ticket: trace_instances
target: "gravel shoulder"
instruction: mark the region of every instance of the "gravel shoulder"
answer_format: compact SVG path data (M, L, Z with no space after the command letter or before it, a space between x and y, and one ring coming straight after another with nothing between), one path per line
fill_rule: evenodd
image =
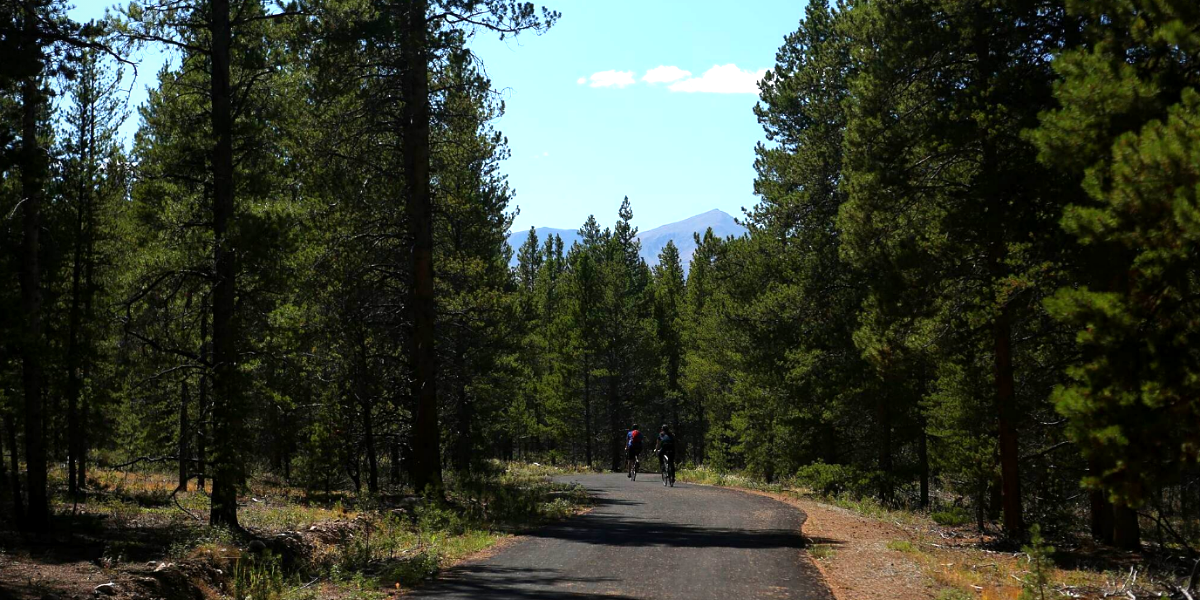
M814 560L837 600L924 600L936 598L939 587L926 573L912 554L890 548L889 543L911 540L911 535L899 527L857 514L849 510L793 495L744 490L749 493L773 498L802 510L808 517L804 525L804 535L810 547L820 547L815 553L823 556Z

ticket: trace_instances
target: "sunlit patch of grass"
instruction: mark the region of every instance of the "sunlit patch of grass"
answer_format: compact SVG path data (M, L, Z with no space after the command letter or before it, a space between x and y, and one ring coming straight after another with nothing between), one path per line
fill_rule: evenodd
M371 597L386 590L393 592L409 588L433 577L444 568L491 546L520 528L575 514L589 502L586 493L581 487L549 482L546 477L566 472L560 467L492 462L484 473L470 476L446 475L445 502L428 501L409 502L404 510L361 510L353 528L342 530L341 539L333 544L314 550L310 565L327 573L328 583L336 589L327 595L340 597Z
M974 600L974 596L963 590L954 588L945 588L940 590L935 600Z
M836 549L832 546L828 544L814 544L808 547L809 554L816 560L825 560L832 559L836 554Z
M1030 579L1028 558L1022 553L998 552L972 547L939 548L931 544L917 542L913 543L914 551L910 553L933 580L948 590L957 590L974 598L989 598L995 600L1014 600L1020 597L1024 583ZM1109 591L1121 589L1128 574L1092 570L1051 568L1049 574L1049 589L1054 591L1055 597L1098 597ZM963 596L953 596L947 591L942 592L948 598L958 598Z
M704 466L688 468L681 468L676 470L676 479L683 482L726 487L735 487L768 492L782 492L787 488L779 483L766 483L749 476L721 471Z
M289 531L302 530L317 524L355 518L360 513L337 506L330 507L289 503L273 497L258 498L254 497L250 502L239 514L239 520L246 527L268 531Z
M907 540L893 540L888 542L886 546L890 550L907 553L913 553L917 552L916 546L911 542Z
M89 472L90 491L80 499L56 497L56 510L98 516L98 534L111 527L171 526L172 541L155 555L176 564L202 567L216 580L195 583L220 587L227 596L274 599L341 598L378 598L429 579L448 566L482 550L524 528L577 514L591 502L582 486L550 482L548 477L587 471L574 465L547 466L492 461L479 473L467 476L447 474L444 501L422 501L392 489L392 495L370 496L339 492L315 499L269 473L251 476L248 493L240 498L239 523L254 535L266 538L289 530L303 534L302 551L288 554L287 562L249 554L241 547L249 541L242 535L204 524L211 499L193 483L187 489L176 492L177 476L168 471L94 469ZM115 543L106 554L110 569L119 569L130 553Z
M553 465L534 463L515 462L511 461L507 462L494 461L491 463L495 469L502 469L505 473L520 477L531 477L540 478L583 473L600 472L596 469L580 464L565 464Z

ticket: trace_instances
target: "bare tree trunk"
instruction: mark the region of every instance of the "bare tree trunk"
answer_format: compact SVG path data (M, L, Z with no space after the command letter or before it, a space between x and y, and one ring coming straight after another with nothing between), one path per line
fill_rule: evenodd
M1120 549L1132 551L1141 550L1141 535L1137 512L1133 509L1123 505L1115 505L1113 512L1113 544Z
M1114 509L1106 494L1103 490L1093 489L1088 493L1090 509L1090 526L1091 534L1096 541L1109 545L1113 544L1114 538ZM1091 458L1088 462L1088 470L1092 476L1097 476L1103 471L1097 458Z
M186 377L181 381L178 444L178 483L177 490L186 491L189 478L188 464L190 451L188 441L191 434L188 418L188 409L190 404L188 383Z
M585 431L585 454L588 467L591 468L594 463L591 400L590 366L589 362L585 357L584 366L584 409Z
M83 295L90 292L90 281L84 281L84 265L90 258L91 243L84 242L91 230L91 192L94 150L91 145L94 141L94 124L88 124L94 117L94 101L89 91L82 99L85 103L81 110L84 120L79 127L80 161L87 164L80 169L76 202L76 221L74 234L71 297L66 371L68 403L67 416L68 428L68 490L71 497L76 497L82 487L79 466L83 443L80 428L79 400L82 387L80 333L84 300ZM84 292L83 285L89 285L89 292Z
M460 334L455 344L454 363L456 374L456 401L458 428L458 435L455 441L454 456L454 467L460 472L466 472L470 470L472 442L472 422L473 416L466 390L466 379L465 348Z
M75 488L78 494L87 489L86 482L88 448L89 444L88 438L89 426L90 403L86 397L81 397L79 412L80 428L77 441L78 447L76 478L77 478ZM85 380L87 375L85 371Z
M409 0L405 15L403 52L405 65L402 83L404 105L402 132L407 216L409 220L412 234L411 255L412 274L411 299L408 305L412 329L412 385L417 404L413 437L413 455L410 463L412 484L422 494L429 488L439 494L442 487L436 368L434 282L432 230L432 196L430 184L430 117L428 71L429 67L427 21L427 0Z
M77 464L79 459L79 448L80 430L78 408L81 387L79 338L81 322L81 296L83 228L83 186L81 182L77 209L72 273L71 304L69 312L67 359L66 364L68 406L67 411L68 446L68 492L73 497L78 494Z
M6 441L9 449L11 486L13 505L13 512L16 522L23 522L25 513L19 467L19 452L17 442L15 421L11 409L4 412L4 420L7 437Z
M246 442L239 433L241 426L240 393L235 381L237 354L234 318L237 267L232 228L235 208L232 137L231 44L230 0L211 0L211 91L214 144L212 160L213 178L213 214L215 281L213 289L212 332L213 354L213 399L212 416L214 445L212 499L210 523L238 528L237 505L237 491L242 481L243 471L240 447Z
M398 485L401 481L400 448L400 444L398 436L392 436L390 443L390 466L389 481L392 486Z
M374 402L373 398L374 386L371 377L368 354L369 353L363 331L355 330L354 335L357 352L354 379L354 396L359 408L361 424L363 432L363 450L366 455L368 467L367 480L368 489L371 494L377 494L379 490L378 465L378 458L374 427Z
M617 473L622 470L623 457L620 436L621 429L619 421L619 387L617 377L611 372L608 376L608 392L609 432L608 436L611 456L612 470Z
M360 343L360 366L357 386L364 438L364 450L367 456L368 468L368 489L371 494L377 494L379 490L378 479L378 463L373 424L373 403L371 399L372 390L367 380L369 368L367 364L366 347Z
M209 312L208 300L207 297L201 299L200 324L200 346L199 353L203 369L201 373L199 384L197 421L194 427L196 434L196 449L198 490L202 492L206 489L206 475L208 471L207 460L207 430L206 423L209 417L208 391L209 383L209 330L208 326Z
M999 421L1000 452L1003 516L1006 537L1017 540L1025 533L1022 513L1021 490L1019 474L1019 452L1016 421L1017 417L1011 350L1011 330L1009 310L1007 306L1001 309L994 326L995 340L995 372Z
M891 502L893 498L892 479L892 459L891 436L892 432L891 415L888 396L885 392L877 395L876 406L877 418L879 423L878 454L878 467L881 473L879 494L883 502Z
M95 323L94 313L95 277L96 262L95 258L96 182L97 163L96 150L96 114L97 106L96 89L92 85L89 99L87 124L86 177L87 191L86 196L85 242L83 268L83 322L90 325ZM89 444L90 403L86 397L80 397L80 404L78 416L79 427L76 435L72 436L77 448L75 490L82 491L86 489L86 467ZM80 388L91 372L90 360L80 360Z
M5 447L3 443L3 429L0 429L0 497L2 497L7 491L11 485L12 481L9 479L7 466L4 460L4 453Z
M42 292L40 278L40 215L43 192L41 174L45 158L38 139L38 117L42 101L36 74L23 80L21 95L23 116L22 123L22 161L20 178L23 198L23 237L20 274L21 300L25 330L24 339L20 345L23 367L25 451L26 457L28 500L24 524L27 529L39 532L49 528L49 508L47 492L47 465L43 416L42 363L43 334L42 327ZM39 47L33 3L25 3L24 26L25 42L29 48ZM39 75L42 57L39 51L37 56Z
M920 507L923 509L928 508L930 503L930 492L929 488L930 480L930 474L928 454L928 437L926 433L926 422L924 418L920 418L920 425L918 454L920 473Z

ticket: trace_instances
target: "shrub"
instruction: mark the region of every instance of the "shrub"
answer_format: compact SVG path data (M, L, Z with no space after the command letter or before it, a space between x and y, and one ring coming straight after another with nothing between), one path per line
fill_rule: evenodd
M378 580L381 585L385 587L394 584L398 584L402 586L412 586L437 574L440 568L440 556L436 548L427 548L404 559L391 562L385 571L379 575Z
M281 597L284 589L284 578L279 558L268 551L261 555L248 554L242 557L235 566L231 583L231 592L234 599L239 600L251 599L256 600L273 600Z
M453 510L433 504L425 504L417 507L415 511L419 530L426 534L441 533L453 535L461 535L467 530L467 524L461 515Z
M824 496L837 496L845 494L859 496L868 495L873 487L873 475L859 470L852 466L845 465L829 464L819 462L800 468L797 472L795 477L798 484Z
M971 514L964 507L954 506L938 511L933 512L930 516L933 521L939 525L956 527L964 525L971 522L972 518Z
M1055 551L1054 547L1047 544L1041 535L1039 525L1034 525L1030 530L1030 544L1022 548L1027 556L1029 575L1023 582L1020 600L1046 600L1053 567L1052 555Z

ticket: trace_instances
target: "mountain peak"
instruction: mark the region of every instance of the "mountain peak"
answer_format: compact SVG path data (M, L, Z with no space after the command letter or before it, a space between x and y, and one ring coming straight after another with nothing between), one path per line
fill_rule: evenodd
M668 241L673 241L679 251L685 272L689 270L691 257L697 247L692 234L702 234L711 227L717 237L740 236L746 231L732 216L719 209L713 209L676 222L665 224L639 233L638 238L642 244L640 255L651 266L658 264L658 256ZM569 248L579 239L578 230L536 227L539 240L543 242L547 236L556 234L561 237L565 248ZM510 234L509 243L515 250L528 239L528 229ZM516 264L515 251L511 263Z

